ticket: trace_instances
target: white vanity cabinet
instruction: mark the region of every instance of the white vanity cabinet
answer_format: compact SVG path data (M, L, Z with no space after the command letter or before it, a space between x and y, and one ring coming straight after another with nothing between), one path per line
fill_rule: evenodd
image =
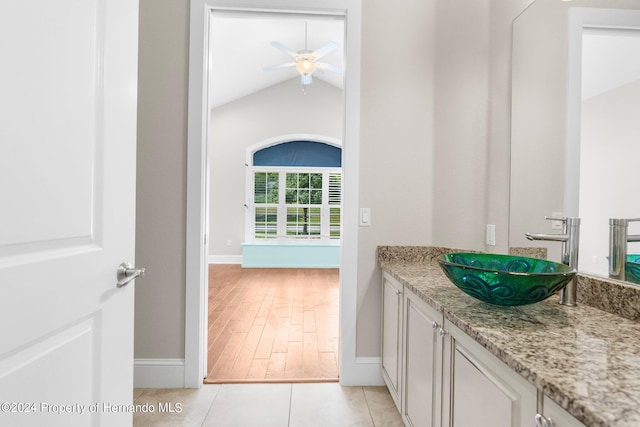
M382 293L382 375L406 427L535 427L537 422L538 427L586 427L545 395L543 405L543 413L536 419L538 394L536 388L464 332L449 321L444 319L444 315L423 300L408 287L404 286L387 273L383 272Z
M586 426L545 395L543 401L543 408L544 416L538 421L539 427L586 427Z
M443 338L438 334L443 319L443 315L428 305L409 289L404 288L396 279L383 272L382 314L382 372L384 380L405 424L412 427L431 427L440 426L441 413L442 363Z
M537 392L535 387L517 374L506 365L459 329L446 320L444 326L446 337L444 346L443 367L444 376L443 385L443 426L453 427L533 427L536 413Z
M443 315L431 307L410 290L405 288L404 292L403 341L404 361L402 374L403 388L401 412L405 425L415 427L427 426L431 427L440 426L442 405L442 367L443 339L439 332L442 325Z
M382 376L399 411L401 410L401 398L400 394L402 385L401 377L402 373L402 337L403 295L403 286L386 273L383 273L382 288Z

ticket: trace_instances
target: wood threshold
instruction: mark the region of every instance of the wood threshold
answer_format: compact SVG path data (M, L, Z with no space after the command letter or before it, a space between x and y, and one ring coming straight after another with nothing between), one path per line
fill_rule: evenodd
M298 379L294 378L268 379L219 379L221 380L209 379L208 378L204 380L204 384L252 384L256 383L260 384L265 383L325 383L339 382L339 378L330 378L332 379L324 378L302 378Z

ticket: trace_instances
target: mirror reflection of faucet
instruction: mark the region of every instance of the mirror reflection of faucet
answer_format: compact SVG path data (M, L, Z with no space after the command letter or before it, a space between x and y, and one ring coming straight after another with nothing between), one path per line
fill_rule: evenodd
M640 235L629 235L628 230L629 222L635 222L640 221L640 218L622 219L612 217L609 221L609 277L621 280L627 280L626 275L627 249L628 242L640 242Z
M579 241L580 218L563 218L545 217L546 220L559 221L563 223L563 234L524 233L528 240L555 241L562 242L562 263L576 269L578 265ZM575 276L560 292L560 304L570 306L576 306L576 301L577 279Z

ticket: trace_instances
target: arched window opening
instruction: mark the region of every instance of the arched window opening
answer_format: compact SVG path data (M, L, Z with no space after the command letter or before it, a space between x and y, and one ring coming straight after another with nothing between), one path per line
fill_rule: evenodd
M288 140L251 151L249 165L249 176L247 236L247 241L275 241L320 242L337 241L341 238L342 212L342 151L339 145L309 140Z

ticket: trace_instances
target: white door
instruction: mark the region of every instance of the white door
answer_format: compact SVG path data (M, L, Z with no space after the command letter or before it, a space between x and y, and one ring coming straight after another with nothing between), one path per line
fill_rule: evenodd
M0 12L0 426L125 426L131 423L132 383L134 284L116 287L116 269L122 261L134 262L134 235L138 1L132 0L4 0Z

